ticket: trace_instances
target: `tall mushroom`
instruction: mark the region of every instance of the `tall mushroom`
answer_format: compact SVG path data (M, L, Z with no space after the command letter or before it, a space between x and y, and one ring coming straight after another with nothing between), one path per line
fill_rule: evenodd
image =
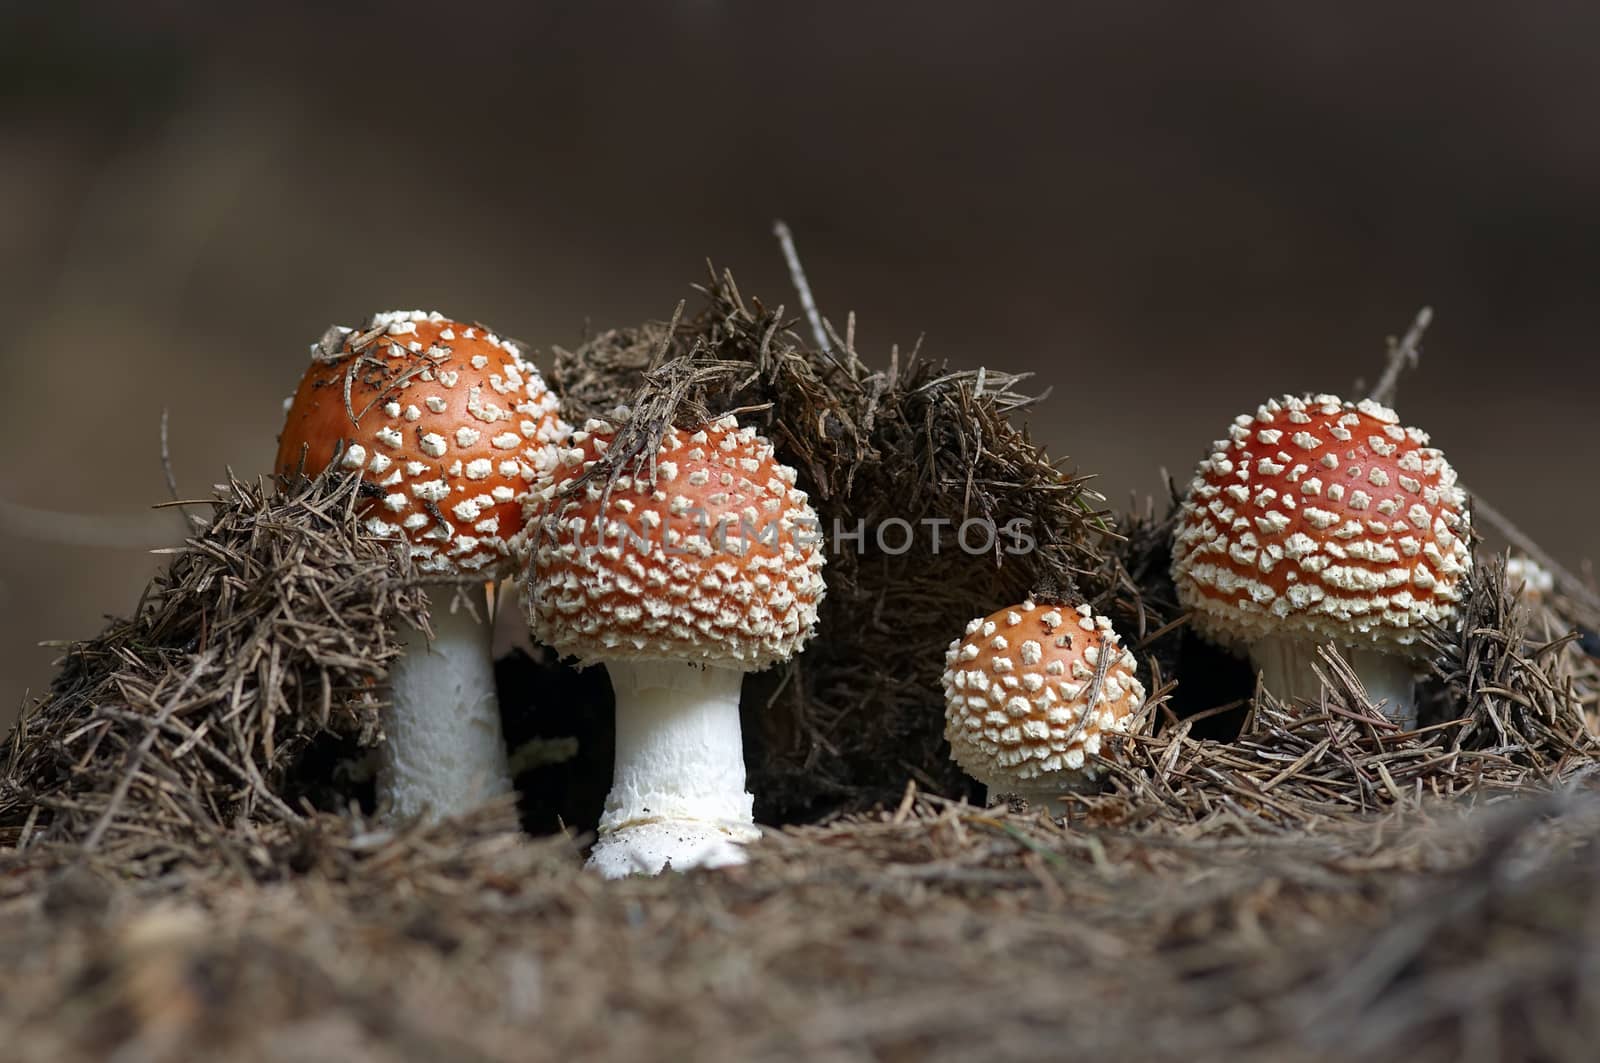
M1241 415L1198 468L1177 520L1171 573L1198 632L1224 647L1247 651L1268 690L1281 697L1316 698L1321 684L1312 668L1319 643L1337 643L1373 702L1387 702L1386 713L1406 727L1415 725L1414 670L1424 628L1454 619L1472 561L1465 497L1450 466L1419 429L1402 426L1394 412L1370 400L1352 404L1330 395L1271 399L1252 415Z
M1135 658L1122 645L1109 620L1084 604L1074 608L1027 602L969 622L964 636L949 646L942 682L946 701L946 735L953 760L994 794L1013 794L1045 807L1051 815L1063 814L1062 794L1090 786L1098 775L1092 756L1101 752L1105 736L1126 731L1145 701L1145 690L1135 673Z
M287 407L276 463L279 475L316 474L334 462L372 484L363 523L371 535L404 541L420 573L464 579L456 602L448 592L435 595L429 617L433 638L402 624L403 653L391 667L378 804L395 818L454 815L510 789L493 675L485 583L511 575L515 542L523 530L522 508L540 460L568 430L558 417L556 400L515 345L482 328L419 310L376 314L359 330L332 328L312 350L312 363Z
M669 429L654 454L608 485L599 475L581 481L606 451L615 433L610 423L591 421L561 451L541 494L545 512L529 570L531 621L536 638L584 665L605 665L616 697L616 771L589 865L609 877L743 862L740 844L757 838L745 776L739 712L742 677L792 657L810 639L824 592L820 528L792 469L780 463L765 439L728 416L696 431Z

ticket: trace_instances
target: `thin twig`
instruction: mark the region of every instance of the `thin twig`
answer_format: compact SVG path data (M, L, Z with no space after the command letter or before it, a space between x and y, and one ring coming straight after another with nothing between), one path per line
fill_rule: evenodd
M160 436L161 460L164 476L171 496L174 502L182 502L172 465L169 444L169 410L163 406L160 419Z
M1411 325L1402 338L1397 341L1391 337L1388 342L1389 350L1387 363L1383 373L1370 395L1373 400L1385 406L1392 406L1395 400L1399 378L1404 369L1417 367L1420 356L1420 345L1424 334L1431 323L1433 314L1431 307L1423 306L1418 311Z
M171 458L169 440L169 410L164 407L161 412L159 430L161 463L171 502L151 508L176 507L179 511L177 515L182 524L182 536L186 537L196 530L196 526L203 527L203 519L190 516L184 508L191 504L205 505L206 501L186 500L180 495Z
M807 318L818 349L825 352L831 349L821 318L796 248L791 230L782 220L774 220L773 231L780 243L781 248L790 272L791 281L799 296L802 308Z
M1587 583L1556 560L1553 556L1513 523L1508 516L1486 501L1480 493L1462 484L1473 500L1473 515L1493 528L1509 543L1548 570L1563 592L1594 610L1600 610L1600 596ZM1377 385L1369 395L1373 400L1385 405L1393 405L1399 376L1404 369L1417 367L1420 357L1420 342L1433 317L1431 307L1423 306L1406 333L1398 342L1391 337L1386 367Z

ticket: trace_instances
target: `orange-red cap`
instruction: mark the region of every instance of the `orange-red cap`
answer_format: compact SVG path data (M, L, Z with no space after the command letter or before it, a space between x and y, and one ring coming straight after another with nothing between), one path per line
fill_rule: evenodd
M1175 530L1172 572L1182 604L1193 611L1196 628L1220 644L1236 646L1268 634L1355 644L1401 645L1413 642L1429 622L1441 622L1454 615L1471 562L1465 499L1452 468L1418 428L1403 427L1394 412L1372 401L1350 403L1329 395L1278 398L1237 419L1196 471Z
M361 330L340 330L313 349L313 361L287 408L276 464L279 475L319 473L337 458L342 469L357 470L383 492L366 510L367 527L373 534L408 538L421 571L472 572L508 559L523 527L522 502L542 462L567 431L558 414L556 399L515 345L482 328L420 311L375 314Z
M654 457L654 481L648 461L607 488L602 480L564 489L598 460L614 436L610 424L590 421L559 453L542 490L545 513L531 570L535 637L562 652L590 662L611 658L682 659L754 671L791 656L810 638L824 591L821 529L793 470L777 460L768 441L729 416L698 430L669 429Z
M970 775L997 790L1037 788L1053 778L1092 777L1095 771L1088 755L1101 753L1104 736L1125 731L1145 700L1145 690L1135 673L1135 657L1123 647L1109 620L1083 605L1076 608L1037 604L1031 600L973 621L947 651L943 684L946 700L946 734L953 758Z

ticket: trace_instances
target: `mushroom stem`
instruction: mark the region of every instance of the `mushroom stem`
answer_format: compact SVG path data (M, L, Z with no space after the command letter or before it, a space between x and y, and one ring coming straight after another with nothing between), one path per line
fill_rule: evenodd
M1064 787L1031 789L1015 788L1007 795L991 792L991 803L998 796L1008 796L1020 798L1027 801L1030 809L1045 811L1051 819L1059 819L1067 815L1067 802L1063 793Z
M674 870L744 863L745 857L740 844L760 837L753 820L753 798L745 789L745 770L738 703L744 673L732 669L669 661L613 660L606 662L616 701L616 748L614 778L589 864L610 879L636 873L656 874L669 864Z
M436 819L464 812L511 790L490 649L491 631L484 585L480 581L462 591L474 608L436 608L430 616L434 639L408 624L401 625L402 654L390 667L390 704L382 716L386 736L378 782L378 806L391 820L423 816Z
M1037 780L1031 785L1027 783L1014 783L1002 788L990 787L989 798L991 805L998 799L1008 797L1026 800L1031 810L1043 810L1053 819L1061 819L1069 813L1068 794L1095 794L1101 789L1098 776L1089 771L1070 774L1052 773L1053 777Z
M1355 673L1371 702L1380 706L1385 716L1397 722L1406 730L1415 729L1417 719L1414 692L1415 674L1410 664L1404 657L1369 647L1341 646L1340 653ZM1318 661L1317 643L1281 636L1272 636L1255 641L1250 648L1251 665L1261 674L1263 686L1278 698L1316 701L1321 696L1321 682L1312 666Z

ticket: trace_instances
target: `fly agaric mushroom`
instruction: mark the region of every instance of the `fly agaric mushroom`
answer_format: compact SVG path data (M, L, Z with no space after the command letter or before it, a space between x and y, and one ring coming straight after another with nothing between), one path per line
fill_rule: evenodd
M1402 426L1395 412L1369 400L1353 404L1330 395L1271 399L1252 416L1242 414L1197 469L1177 521L1171 571L1180 598L1200 634L1230 649L1246 649L1266 688L1280 697L1316 698L1320 683L1312 667L1319 643L1335 642L1374 702L1388 701L1387 714L1409 728L1415 724L1413 659L1421 649L1418 639L1427 625L1453 619L1472 560L1465 497L1450 466L1419 429Z
M614 778L589 864L607 877L743 863L741 844L756 839L751 796L746 790L739 710L742 677L793 657L811 636L825 588L818 521L792 469L778 462L768 441L727 416L695 432L669 428L654 454L608 485L599 478L575 482L595 466L615 436L611 424L592 420L559 451L540 497L546 509L529 571L531 624L536 638L583 665L605 665L616 697L616 749Z
M1090 757L1100 752L1106 735L1125 732L1144 702L1145 690L1135 674L1135 658L1122 645L1109 620L1082 604L1075 609L1027 602L969 622L964 636L949 646L942 683L946 700L946 735L954 761L994 793L1009 793L1045 806L1052 816L1062 814L1061 794L1091 785L1098 772Z
M378 803L393 817L444 816L466 810L510 789L492 665L485 584L510 574L523 523L523 505L541 458L568 430L558 417L556 400L515 345L483 329L419 310L375 314L360 331L335 327L312 349L312 363L287 407L276 463L279 475L316 474L331 464L360 474L372 486L363 524L372 535L403 540L420 572L465 578L466 608L434 608L429 616L432 638L401 624L402 654L391 667Z

